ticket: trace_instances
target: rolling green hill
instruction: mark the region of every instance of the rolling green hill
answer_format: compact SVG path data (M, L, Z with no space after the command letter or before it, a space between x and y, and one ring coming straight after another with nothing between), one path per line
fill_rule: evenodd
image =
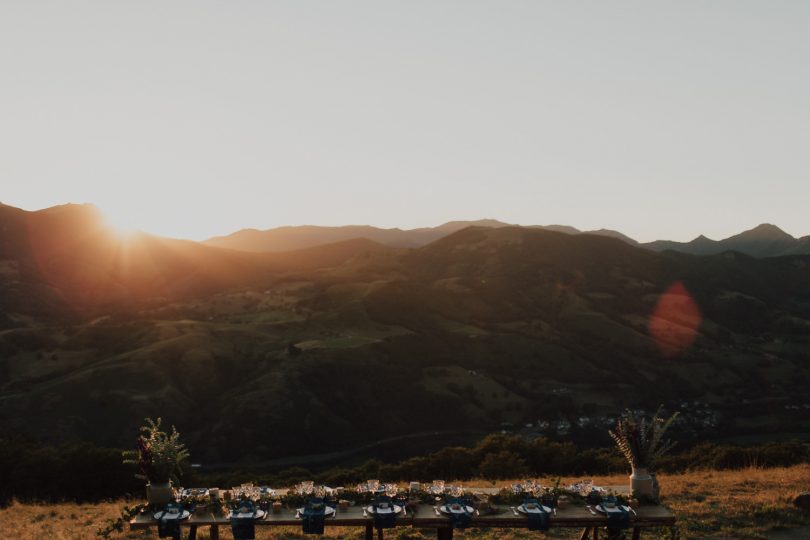
M3 238L0 283L4 329L0 333L0 429L51 441L80 439L111 446L128 446L143 416L162 416L181 427L196 458L207 463L258 462L299 454L321 454L364 447L374 441L427 432L471 437L503 429L601 442L611 417L624 407L654 408L659 402L684 411L681 438L777 437L779 433L806 432L810 418L808 363L810 316L810 256L757 259L732 252L706 257L641 249L614 238L513 227L464 229L417 249L398 249L358 240L289 253L245 253L146 236L135 238L125 263L111 255L122 244L91 219L57 242L37 216L18 215L3 206L4 231L19 227ZM23 242L19 235L25 228L35 231Z

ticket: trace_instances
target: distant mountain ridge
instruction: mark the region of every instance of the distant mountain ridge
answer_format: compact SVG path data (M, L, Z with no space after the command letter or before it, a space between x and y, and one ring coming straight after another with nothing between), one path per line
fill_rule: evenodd
M229 235L214 237L198 243L208 247L267 254L302 250L330 244L362 239L393 248L414 248L421 247L469 227L501 228L506 227L520 227L530 229L540 229L576 235L585 234L616 238L630 245L658 252L670 250L695 255L714 255L729 251L735 251L757 258L810 254L810 235L796 238L772 224L764 223L726 239L714 240L702 235L688 242L661 240L642 243L616 230L606 229L583 231L569 225L514 225L494 219L450 221L438 226L412 229L382 228L366 225L331 226L286 226L265 230L243 229ZM42 227L51 232L42 236L38 243L41 248L47 245L64 246L62 235L75 236L77 229L82 229L80 236L102 234L107 227L101 212L91 204L66 204L31 212L0 203L0 256L23 238L40 234L36 231ZM24 228L19 228L19 223L36 219ZM170 239L162 239L169 242L180 242ZM188 246L196 243L184 242ZM141 235L155 239L151 235Z
M450 221L436 227L409 229L392 228L388 229L365 225L331 226L285 226L266 230L244 229L226 236L214 237L203 242L204 245L253 252L278 252L299 249L361 237L383 244L395 247L410 248L420 247L468 227L481 227L496 228L517 226L494 219ZM632 245L637 245L636 241L617 231L605 229L584 232L571 226L561 225L532 225L525 228L536 228L569 234L593 234L618 238Z
M420 247L471 226L494 228L517 226L493 219L483 219L470 221L451 221L435 227L429 227L406 230L398 228L387 229L366 225L334 226L287 226L264 230L244 229L226 236L214 237L203 242L204 245L254 252L278 252L305 248L357 238L365 238L378 243L395 247L410 248ZM712 255L730 251L735 251L758 258L791 255L810 254L810 236L795 238L774 225L767 223L722 240L713 240L701 235L689 242L680 242L665 240L641 243L618 231L607 229L584 231L565 225L532 225L519 227L547 230L569 234L589 234L616 238L629 244L659 252L669 250L696 255Z
M100 211L91 204L67 204L36 211L27 211L0 204L0 329L9 313L20 312L34 313L79 312L113 304L130 304L156 298L162 299L179 298L266 279L268 275L292 271L338 266L370 253L396 252L400 250L358 237L315 247L290 250L284 253L255 253L224 249L193 242L137 233L123 239L111 229Z
M689 242L657 241L642 244L638 246L657 251L670 250L697 255L713 255L728 251L735 251L758 258L780 256L810 254L810 236L805 236L797 239L776 226L766 223L725 239L717 241L701 235Z

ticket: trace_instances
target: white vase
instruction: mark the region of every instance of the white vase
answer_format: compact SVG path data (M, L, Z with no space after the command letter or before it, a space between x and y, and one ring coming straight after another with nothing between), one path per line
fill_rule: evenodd
M646 468L633 468L630 477L630 487L633 494L638 497L639 496L653 497L653 478L648 472Z
M174 494L171 483L170 481L165 483L148 483L146 486L147 500L150 505L162 506L174 500Z

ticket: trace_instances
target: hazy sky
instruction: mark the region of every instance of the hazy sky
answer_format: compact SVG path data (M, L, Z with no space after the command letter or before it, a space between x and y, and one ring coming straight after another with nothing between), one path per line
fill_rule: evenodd
M660 238L687 240L701 233L718 239L763 222L774 222L796 237L810 232L810 1L503 1L217 1L71 1L1 0L0 19L0 201L31 210L67 202L93 202L118 221L163 235L200 239L246 227L268 228L288 224L366 224L407 227L434 225L453 219L493 218L520 224L564 223L584 229L611 227L642 241Z

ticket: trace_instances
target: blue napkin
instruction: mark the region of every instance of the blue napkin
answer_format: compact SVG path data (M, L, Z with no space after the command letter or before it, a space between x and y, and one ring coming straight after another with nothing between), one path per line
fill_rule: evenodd
M467 506L472 506L470 501L462 498L447 498L445 501L448 511L452 529L466 529L470 524L472 516L466 511ZM452 504L459 504L463 510L463 512L457 513L450 510Z
M376 498L372 505L374 511L373 513L374 527L378 529L395 528L396 520L396 515L393 510L394 501L388 497L382 496ZM378 513L378 508L381 503L387 503L389 508L391 508L391 513Z
M174 540L180 540L180 519L176 518L170 518L162 517L158 521L158 530L159 538L171 538ZM172 513L176 510L181 516L184 509L179 503L168 503L163 509L164 516L168 513Z
M537 499L531 498L524 499L523 505L530 504L535 504L540 511L541 512L531 512L527 511L526 514L528 522L528 530L534 530L547 531L549 528L549 513L545 512L541 503Z
M304 534L323 534L324 528L325 513L327 504L324 498L311 498L305 505L302 515L302 529Z
M610 496L603 498L601 503L602 507L605 511L607 517L608 523L607 527L609 531L614 531L629 528L630 522L630 513L618 504L616 497ZM608 510L606 503L611 503L616 505Z
M241 518L231 517L231 529L235 540L251 540L255 539L255 524L254 517L246 518ZM239 509L246 508L249 513L256 515L256 509L254 503L250 501L239 501L237 508ZM232 512L232 516L238 512L234 509Z

